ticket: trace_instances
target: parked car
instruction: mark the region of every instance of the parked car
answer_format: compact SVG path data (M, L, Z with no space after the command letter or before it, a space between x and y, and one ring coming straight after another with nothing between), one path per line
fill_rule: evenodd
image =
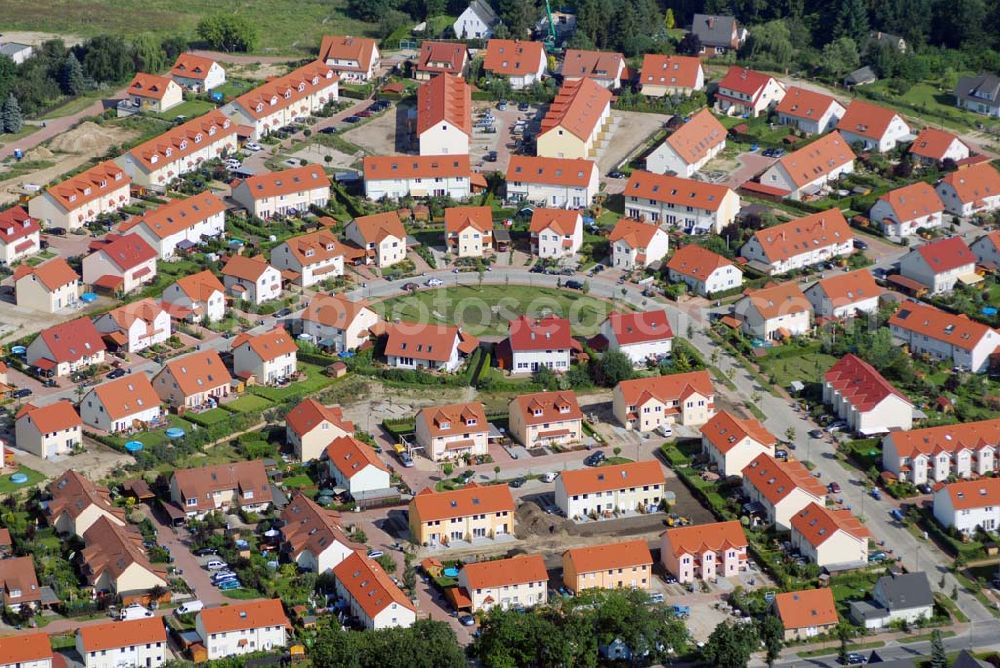
M847 654L843 661L844 665L861 665L865 663L865 657L859 653L853 652Z
M287 308L283 308L275 313L275 317L280 318L286 317L292 314L291 309Z
M905 517L900 509L894 509L889 512L892 519L900 523L904 522Z
M255 142L249 142L244 145L244 149L251 152L256 152L261 151L263 147L259 144Z
M110 380L116 379L125 376L127 372L123 369L119 368L113 370L107 374L106 378Z
M229 591L231 590L240 589L242 585L237 579L233 579L222 582L219 586L220 591Z
M206 563L206 568L210 570L221 570L226 568L229 566L224 562L220 560L214 559Z
M836 481L828 483L828 491L832 493L836 494L841 492L841 486Z
M475 626L475 620L472 614L464 613L458 616L458 622L464 626Z
M930 494L933 490L931 486L927 483L922 483L917 485L917 489L920 493L925 494Z
M564 286L569 289L582 290L584 285L582 281L576 280L569 280L564 283Z
M788 451L781 449L777 449L779 450L775 450L775 459L782 460L788 460Z
M369 550L367 554L368 558L375 559L382 557L384 553L380 550L376 549L371 549L373 550Z
M146 607L136 603L134 603L122 608L119 615L119 618L124 621L152 617L155 615Z
M59 236L65 236L67 232L65 227L53 227L52 228L48 228L44 231L48 234Z
M820 429L813 429L808 432L809 437L816 439L821 439L824 435L824 431Z
M177 607L173 612L178 615L192 614L201 611L204 607L204 603L199 600L192 600L184 603Z
M872 563L880 563L886 560L889 556L883 551L878 551L869 555L868 560Z
M650 603L656 604L660 604L664 602L664 595L659 592L653 592L649 594L649 599Z
M868 249L868 243L860 239L855 238L853 241L853 245L855 249L864 250Z
M337 133L337 128L334 126L329 126L323 128L319 130L320 133L325 134L333 134Z
M624 172L617 170L609 172L608 177L614 179L622 179L626 178L626 174Z
M558 472L547 472L541 475L541 480L544 482L549 483L553 482L558 476Z
M435 278L429 278L425 284L429 287L437 287L443 285L443 281L439 279Z
M227 579L233 579L237 577L236 573L228 570L221 570L223 571L218 571L212 574L210 578L215 585Z
M409 468L416 466L411 455L406 452L402 452L399 456L401 463L404 467Z
M519 477L509 482L509 486L515 488L519 488L523 486L527 479L523 477Z
M590 467L598 466L606 460L606 456L603 451L597 451L585 458L584 463L587 466L592 466Z
M13 398L24 398L32 395L33 391L29 388L21 388L16 390L12 394Z
M496 162L498 159L498 155L496 151L490 151L485 154L483 160L486 162Z
M407 291L415 291L419 289L419 285L417 283L411 282L407 282L409 283L404 284L403 289Z
M214 548L210 547L204 547L193 551L194 556L214 556L218 554L218 550Z
M344 122L348 123L353 124L360 122L362 120L360 116L354 115L352 115L345 118Z

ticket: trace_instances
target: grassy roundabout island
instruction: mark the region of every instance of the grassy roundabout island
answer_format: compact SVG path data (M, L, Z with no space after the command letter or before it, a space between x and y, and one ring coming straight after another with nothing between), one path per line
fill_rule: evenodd
M511 319L524 314L537 318L550 313L569 318L575 335L589 336L596 333L600 324L614 308L632 310L625 304L614 305L609 301L589 296L574 290L513 285L485 285L480 287L474 286L462 286L422 289L415 293L391 298L373 305L374 309L388 320L397 319L428 323L459 324L472 335L504 335L507 331L507 324Z

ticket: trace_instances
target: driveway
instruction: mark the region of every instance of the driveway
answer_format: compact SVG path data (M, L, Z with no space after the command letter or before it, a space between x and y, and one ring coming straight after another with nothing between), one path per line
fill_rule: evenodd
M203 568L201 560L193 555L188 545L182 540L182 536L186 536L186 530L176 529L164 522L163 518L146 507L143 512L152 520L157 532L157 542L169 550L174 559L173 565L182 572L181 576L191 589L196 598L200 600L207 606L213 606L220 605L229 601L218 588L211 583L209 572Z

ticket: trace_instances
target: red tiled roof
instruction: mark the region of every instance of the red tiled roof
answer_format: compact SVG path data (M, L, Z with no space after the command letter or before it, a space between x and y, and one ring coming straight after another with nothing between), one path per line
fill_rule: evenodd
M104 161L47 189L47 192L64 211L72 211L83 207L88 203L105 196L109 193L129 185L131 180L124 170L112 161ZM119 204L127 204L127 200Z
M674 556L695 555L710 551L715 552L720 552L730 548L745 549L748 544L744 531L739 521L730 521L670 528L662 534L666 539Z
M962 203L977 202L985 198L1000 195L1000 173L988 162L977 163L950 173L943 178L941 182L951 186Z
M321 166L313 164L297 167L276 172L271 172L254 175L243 181L251 197L255 201L267 198L298 193L321 188L328 188L330 184L329 179Z
M649 485L665 485L665 475L658 461L651 460L614 465L567 470L560 474L561 483L568 495L588 494Z
M101 334L96 330L90 318L82 317L77 319L58 324L42 331L39 335L45 343L51 354L51 360L57 363L70 362L94 355L99 352L106 350Z
M482 402L466 402L454 404L429 406L422 409L418 412L416 419L418 423L423 423L431 437L450 436L462 434L486 433L490 430Z
M800 188L832 172L838 168L854 160L856 156L838 131L833 131L819 138L806 146L791 153L779 160L778 164L782 167L796 186Z
M872 537L870 530L856 517L847 509L836 510L826 508L813 502L793 516L791 522L792 530L800 535L812 546L818 547L840 530L860 540Z
M725 143L727 131L707 108L697 113L687 122L680 126L677 130L667 137L665 141L674 151L680 157L688 164L694 164L706 157L713 148Z
M522 423L529 426L533 425L578 420L582 420L583 416L575 394L572 390L562 391L543 392L518 395L509 405L509 411L517 410L522 419Z
M362 310L369 308L366 300L355 301L348 299L344 293L333 295L321 293L311 299L302 314L301 320L315 322L331 327L343 330L348 328Z
M320 90L327 88L339 80L333 68L320 61L313 61L285 75L268 81L235 99L233 103L237 105L255 120L260 120L292 105L304 98L315 95ZM329 99L334 97L331 92Z
M81 278L62 257L57 257L34 267L24 264L18 266L14 276L16 282L27 276L32 275L47 289L51 292L71 283L75 283Z
M937 128L925 127L910 146L909 152L920 157L939 161L944 159L945 151L956 141L962 143L958 137L951 133Z
M592 176L596 173L596 164L591 160L577 159L552 158L521 155L511 155L506 175L507 182L520 183L536 183L561 186L586 187L590 184Z
M559 349L568 349L573 345L569 320L552 315L536 320L523 315L509 322L509 343L512 351L521 351Z
M92 505L117 518L120 522L124 523L124 510L112 505L109 490L94 483L74 470L70 469L46 487L52 498L48 506L48 511L51 517L58 518L65 512L71 517L75 518Z
M590 79L581 79L573 81L565 81L555 98L548 108L546 114L541 122L539 136L558 127L585 141L592 137L600 129L598 125L609 106L613 96L609 91Z
M149 379L145 373L134 373L95 386L92 391L104 408L105 413L113 420L122 419L159 406L160 400Z
M563 562L572 564L577 575L585 573L637 566L651 566L653 562L647 543L643 540L630 540L570 549L563 553Z
M246 333L238 335L233 341L231 347L234 351L245 344L252 350L261 361L266 362L272 361L285 355L296 353L298 348L294 340L284 327L279 325L267 332L257 335Z
M198 613L201 619L202 625L206 632L212 634L271 627L282 626L290 629L291 625L283 609L282 602L278 599L260 599L256 600L236 602L224 606L204 609Z
M488 206L460 206L445 209L445 230L447 235L456 234L470 226L482 233L493 231L492 208Z
M127 89L127 93L130 95L158 100L162 100L170 86L178 86L170 78L152 74L140 72L136 74Z
M84 652L97 652L135 645L162 643L166 644L167 638L165 625L162 618L155 617L120 621L115 621L92 625L81 625L78 630Z
M766 447L771 447L777 444L777 439L761 422L754 418L740 418L730 412L722 410L718 412L700 428L700 434L719 452L724 454L740 443L745 438L749 438Z
M620 382L616 388L620 391L627 406L639 405L652 397L661 403L678 401L694 392L709 398L714 397L714 389L709 371L702 370L690 372L634 379Z
M367 557L363 550L357 550L333 569L333 575L370 619L374 619L379 613L394 604L411 611L415 611L412 603L389 577L375 560Z
M774 263L787 260L801 254L811 252L819 248L848 243L854 238L854 234L840 210L835 208L760 230L754 233L754 237L770 263Z
M730 260L697 244L692 243L678 248L667 264L668 270L703 281L707 280L716 269L734 264Z
M613 312L606 319L619 345L628 345L639 343L672 339L674 335L665 309L628 313Z
M893 326L940 341L946 341L951 345L964 350L971 350L992 330L987 325L974 321L963 315L954 315L922 303L908 301L903 303L889 321L889 325Z
M224 276L232 276L241 279L256 282L271 266L263 256L248 257L241 255L233 255L224 266L221 271Z
M308 551L317 558L328 548L338 543L345 547L354 545L346 536L338 522L340 514L335 511L327 510L319 506L300 491L295 491L281 512L280 518L283 523L281 529L282 537L290 549L290 555L295 561L304 551Z
M775 607L785 629L811 628L837 625L839 619L832 589L825 587L815 589L778 593L775 597Z
M661 232L658 225L627 218L620 218L609 236L609 240L612 244L623 239L631 249L647 248L657 234Z
M943 487L950 498L953 510L957 511L996 506L1000 504L1000 478L987 477L977 480L967 480L947 484Z
M185 199L174 199L152 211L147 213L135 222L134 226L142 224L155 236L161 239L166 238L174 234L185 231L209 218L225 211L227 205L212 192L205 192Z
M796 118L814 121L819 121L832 105L839 104L835 98L818 92L795 86L791 86L787 90L785 96L776 108L777 112Z
M710 211L717 211L728 193L732 192L728 187L669 175L661 175L641 170L632 171L624 192L625 197L637 197Z
M749 299L751 304L766 321L781 315L787 315L812 310L811 304L795 281L790 281L783 283L747 292L744 298Z
M522 76L526 74L538 72L540 66L544 66L545 60L543 45L539 42L498 39L490 39L487 44L485 58L483 67L486 71L507 76Z
M36 233L40 233L41 228L37 220L31 218L22 206L15 206L0 212L0 242L8 245Z
M439 42L427 40L421 43L421 50L418 56L416 67L417 71L436 73L446 73L461 76L463 70L468 58L468 51L465 44L452 42Z
M53 653L49 636L44 632L27 632L14 635L0 637L0 655L6 664L16 666L53 658Z
M924 260L929 268L936 274L954 270L966 266L971 266L975 264L976 258L962 237L957 236L928 242L914 249Z
M170 129L160 135L133 148L128 154L148 172L158 169L179 161L195 152L203 150L207 143L214 143L236 133L236 128L232 121L216 109L183 124Z
M720 90L725 89L745 94L755 101L768 82L772 77L766 74L739 66L732 65L718 85Z
M173 470L173 479L187 510L214 510L216 506L213 500L214 494L235 492L237 505L251 505L266 504L272 502L272 494L270 482L263 461L259 459L183 469ZM197 505L187 505L187 501L197 499ZM249 497L244 495L250 493Z
M388 236L392 236L401 240L406 238L406 231L396 212L385 212L355 218L353 222L364 241L378 244Z
M196 352L169 360L160 373L168 373L185 397L203 393L208 391L231 383L232 379L218 352L214 348Z
M648 53L644 55L639 80L640 85L689 88L694 88L697 84L698 73L701 68L701 62L697 57L674 56Z
M883 195L879 199L888 203L892 209L897 222L905 222L944 211L944 207L939 196L933 186L925 182L919 181L914 183L891 191Z
M330 462L343 474L345 478L350 479L369 465L382 471L389 472L388 468L377 455L373 447L350 436L343 436L334 439L329 443L324 451L325 458Z
M390 156L365 156L363 163L364 178L369 181L417 178L470 178L472 173L469 155L464 155Z
M480 486L470 482L464 487L453 490L439 492L426 488L414 496L411 502L411 513L416 510L419 520L424 523L487 513L505 512L514 513L515 503L507 484Z
M339 71L354 71L368 73L377 48L375 39L351 36L327 35L322 38L318 57L319 61L334 60L343 60L359 62L358 67L341 64L334 66Z
M111 263L123 272L133 269L146 262L157 257L157 252L138 234L133 233L118 237L95 251L95 253L103 253Z
M866 102L855 98L848 106L846 112L837 125L838 130L877 141L885 134L893 120L899 115L893 110Z
M566 49L560 71L564 79L587 78L616 80L620 71L625 67L625 60L623 54L615 52L608 52L592 50Z
M450 359L454 348L460 341L460 329L455 326L439 324L428 324L402 321L386 324L387 340L385 351L386 356L407 357L415 359L445 362Z
M807 290L807 292L817 289L822 291L830 301L833 308L840 308L881 295L884 291L875 281L874 277L868 269L862 269L834 275L821 279Z
M800 461L792 459L783 462L772 458L769 454L762 453L753 459L741 472L744 482L754 488L774 506L797 489L801 489L815 498L818 502L823 503L826 495L826 487L814 477L808 469Z
M294 433L301 437L308 433L325 421L330 423L349 433L353 433L355 429L353 422L345 420L340 406L325 406L314 399L306 398L289 411L285 417L286 426L292 429Z
M464 565L462 569L462 575L471 590L497 588L535 582L547 582L548 574L542 555L536 554L520 555L509 558L484 561Z
M206 79L211 68L216 63L212 59L200 56L190 53L182 53L178 57L171 71L171 75L175 77L200 80Z
M177 278L176 285L190 298L194 301L207 301L216 291L224 294L224 286L210 270L205 270L194 274Z
M458 77L446 73L435 77L420 86L417 91L417 134L419 135L440 123L445 122L468 135L472 136L472 121L471 86Z
M865 412L874 408L888 396L894 395L909 403L907 397L886 380L874 367L853 354L847 354L832 366L824 377L825 381L841 394L843 398L860 412Z
M886 438L891 440L897 456L901 458L914 457L920 454L929 455L941 452L956 453L964 449L975 451L983 447L993 447L1000 442L1000 418L917 429L906 432L898 431L891 432Z

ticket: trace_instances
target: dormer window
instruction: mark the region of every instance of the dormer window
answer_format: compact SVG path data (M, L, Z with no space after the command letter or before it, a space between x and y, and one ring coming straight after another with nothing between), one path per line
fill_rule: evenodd
M255 111L258 112L262 112L263 110L263 105L262 103L258 103L255 108Z

